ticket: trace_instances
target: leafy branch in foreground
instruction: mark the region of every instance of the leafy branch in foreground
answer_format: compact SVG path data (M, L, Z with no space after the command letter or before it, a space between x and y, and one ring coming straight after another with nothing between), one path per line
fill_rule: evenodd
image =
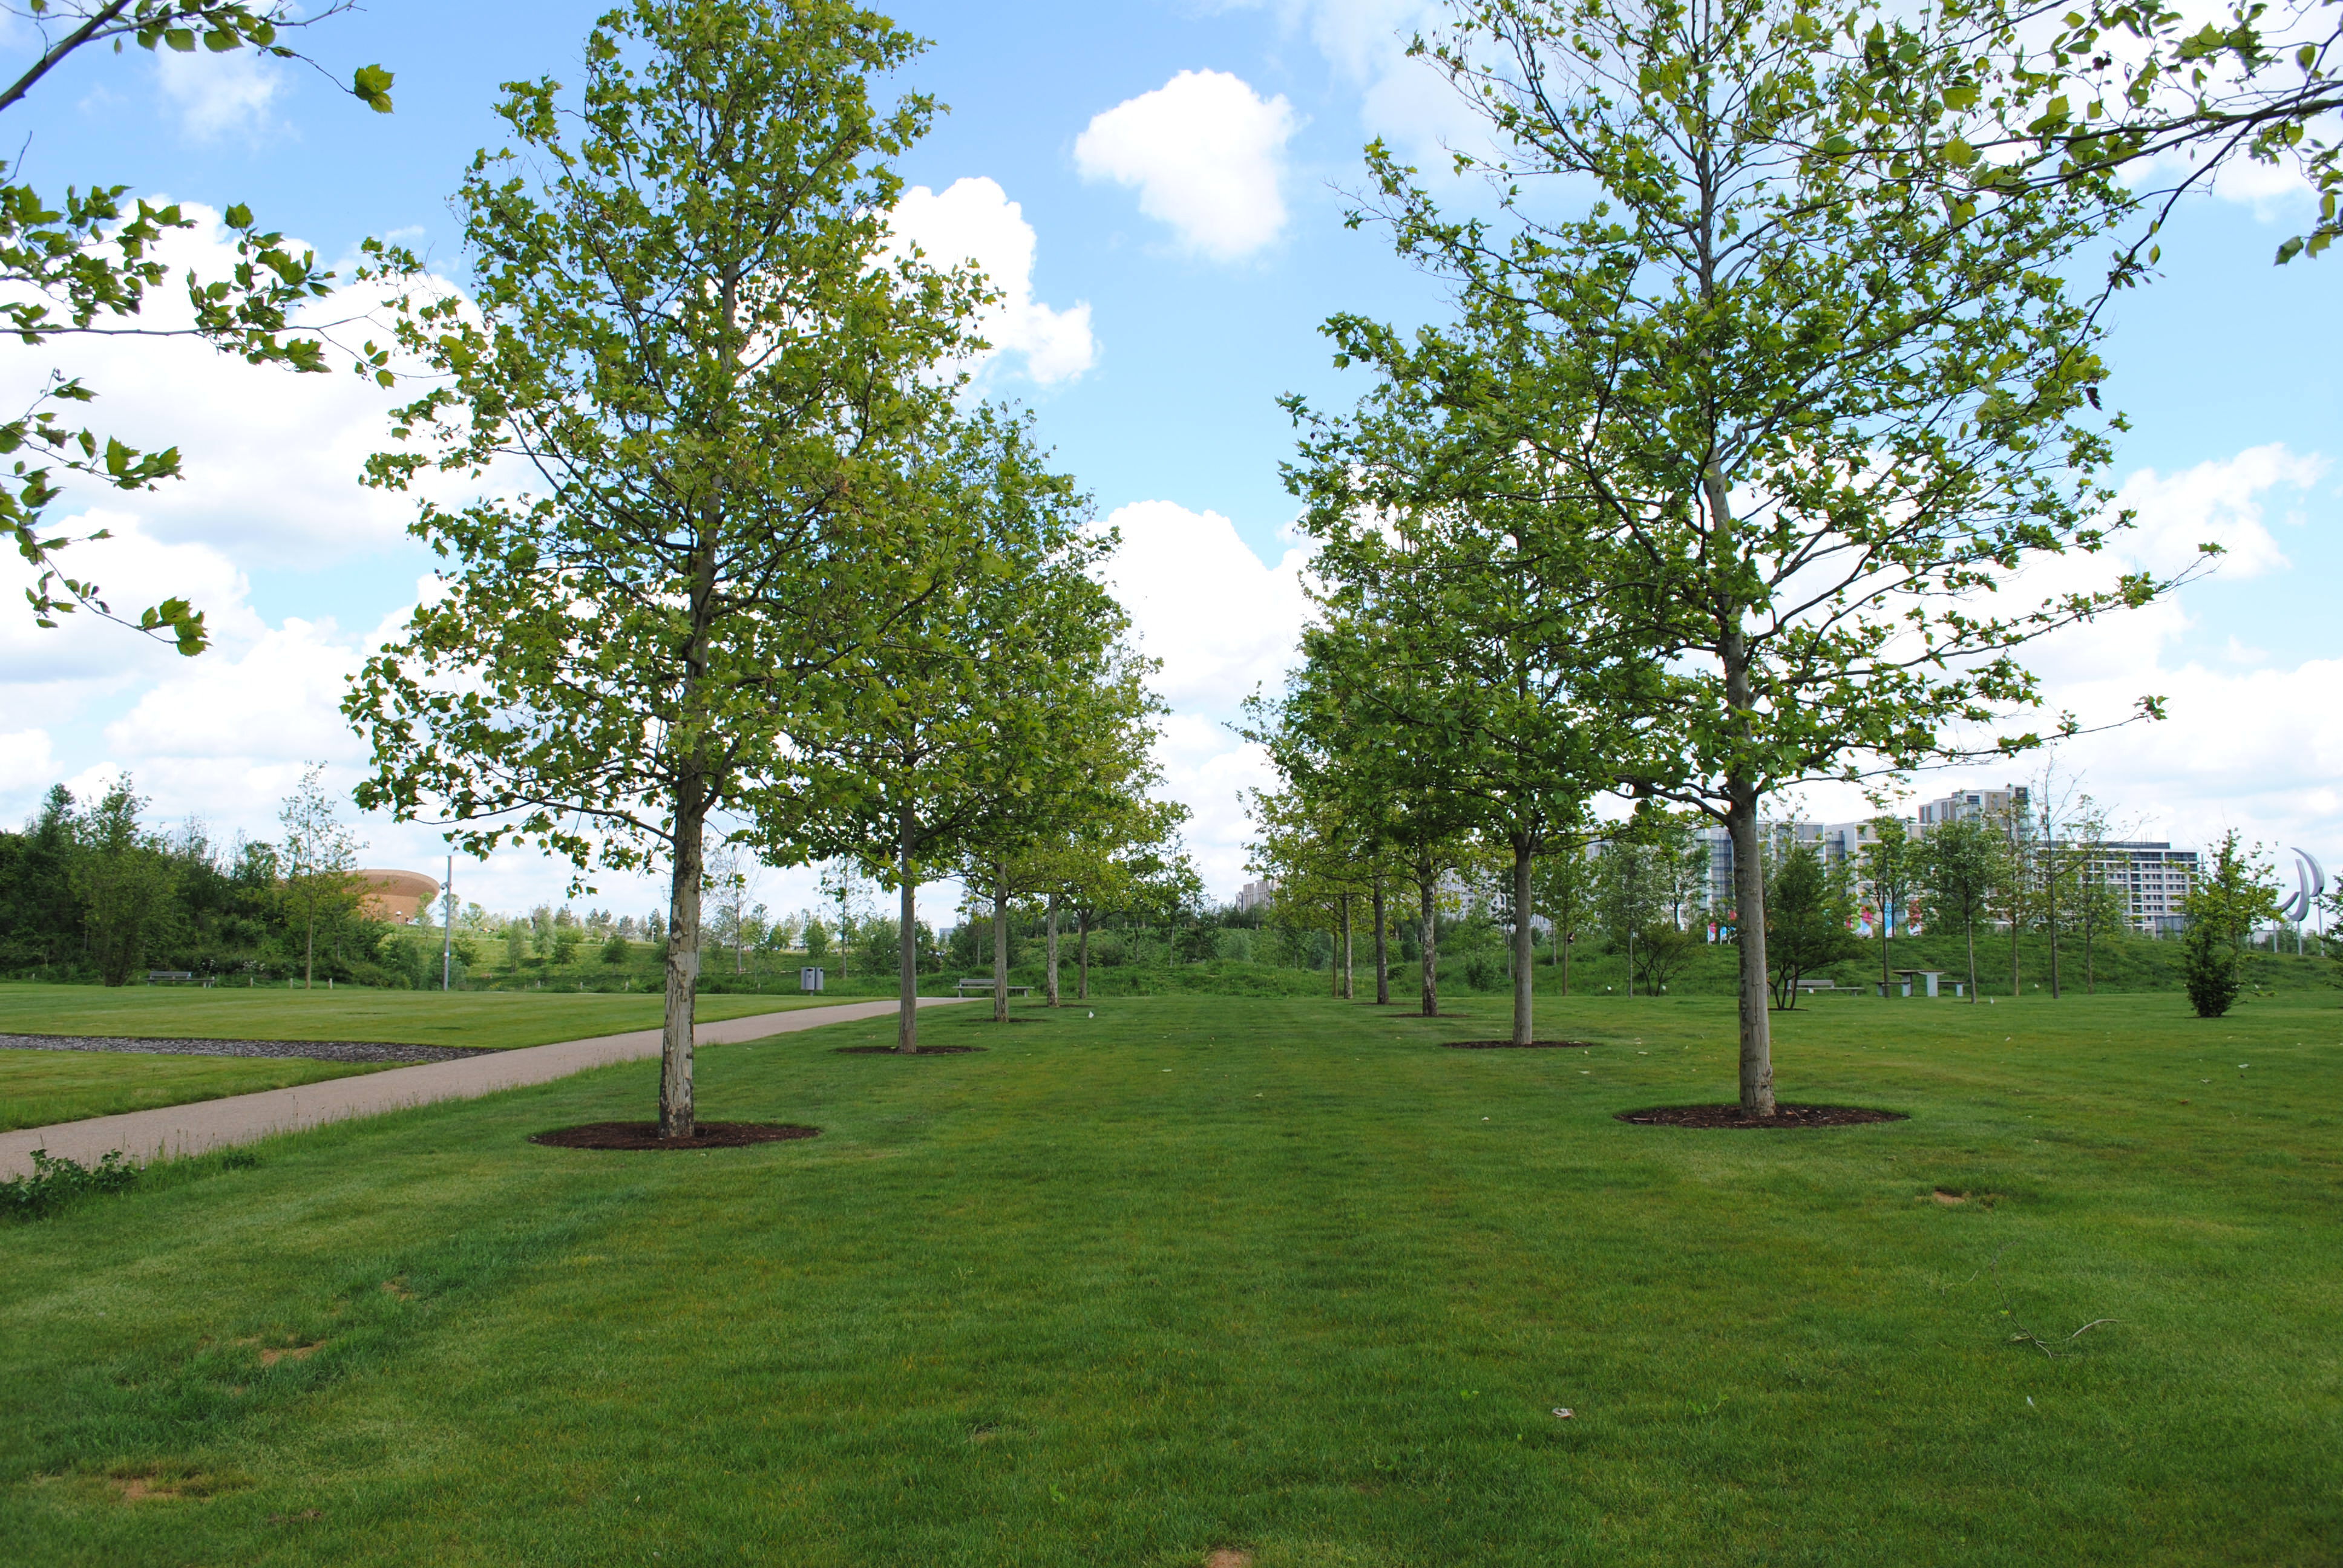
M316 373L326 369L324 341L291 331L292 311L331 292L332 274L236 204L225 212L237 257L226 278L185 276L187 323L166 327L142 318L149 292L170 282L170 269L156 252L168 233L197 226L181 206L126 200L126 186L71 187L54 204L20 177L22 167L0 161L0 328L31 347L67 336L196 337L251 362ZM97 394L77 377L54 373L27 407L0 426L0 460L14 459L0 485L0 527L37 576L25 592L36 626L53 629L62 616L81 608L173 641L183 655L199 654L209 641L203 613L176 595L130 616L116 614L96 582L74 573L59 558L69 547L110 538L106 528L76 535L45 521L70 475L126 492L148 488L182 474L178 447L145 452L65 419L65 406L89 403ZM36 34L41 54L0 95L0 112L15 106L69 56L96 45L217 55L249 49L269 56L316 64L283 40L286 34L351 8L338 4L305 17L285 4L256 5L236 0L106 0L103 4L30 2L0 8ZM390 73L369 65L356 71L347 91L377 112L390 113Z

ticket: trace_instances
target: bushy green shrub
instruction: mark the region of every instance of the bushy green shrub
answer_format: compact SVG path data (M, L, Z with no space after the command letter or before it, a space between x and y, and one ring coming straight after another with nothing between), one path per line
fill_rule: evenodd
M27 1220L42 1218L82 1196L125 1191L136 1184L140 1172L119 1150L109 1151L92 1168L67 1158L51 1158L45 1150L35 1150L31 1156L35 1167L32 1174L0 1181L0 1218Z

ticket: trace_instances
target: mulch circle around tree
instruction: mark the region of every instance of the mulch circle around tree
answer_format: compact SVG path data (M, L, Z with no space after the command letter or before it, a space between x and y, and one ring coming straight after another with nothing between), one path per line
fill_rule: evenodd
M1515 1042L1510 1040L1468 1040L1443 1042L1444 1048L1461 1050L1507 1049L1592 1049L1597 1042L1575 1040L1538 1040L1526 1042Z
M910 1052L904 1052L891 1045L870 1045L834 1048L835 1054L906 1055L924 1056L980 1052L990 1049L982 1046L963 1044L922 1045Z
M1615 1113L1615 1120L1639 1125L1664 1126L1701 1130L1733 1129L1790 1130L1836 1127L1908 1120L1906 1114L1870 1108L1778 1103L1774 1118L1747 1116L1738 1104L1659 1107Z
M544 1146L574 1149L651 1151L683 1151L737 1147L816 1137L821 1129L799 1125L745 1122L698 1121L692 1138L669 1140L659 1137L658 1122L609 1121L579 1125L530 1135L528 1141Z

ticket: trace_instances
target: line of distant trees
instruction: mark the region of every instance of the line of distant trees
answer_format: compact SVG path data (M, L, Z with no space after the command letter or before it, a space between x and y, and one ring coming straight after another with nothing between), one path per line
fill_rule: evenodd
M356 846L311 768L279 812L285 836L274 842L239 836L224 842L196 820L166 832L145 820L149 803L126 772L94 800L80 801L60 783L20 832L0 831L0 977L124 985L156 970L180 971L215 981L349 982L401 988L437 980L437 953L367 910L365 884L354 875Z

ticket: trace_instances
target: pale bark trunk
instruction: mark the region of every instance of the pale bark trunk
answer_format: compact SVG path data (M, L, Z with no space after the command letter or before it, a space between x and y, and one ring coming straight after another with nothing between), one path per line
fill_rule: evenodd
M315 927L313 919L307 928L305 955L305 968L304 989L314 989L314 938Z
M1374 930L1374 955L1376 1006L1387 1006L1391 1004L1388 950L1388 930L1384 879L1379 873L1374 879L1373 897Z
M1077 910L1077 925L1078 1000L1085 1001L1089 1000L1090 933L1090 918L1087 908Z
M913 824L909 809L900 818L899 847L899 961L900 992L898 1051L915 1054L918 1050L917 1029L918 994L916 932L916 879L912 857Z
M2058 1000L2060 993L2058 955L2058 920L2056 907L2056 881L2057 869L2055 859L2049 859L2051 850L2046 846L2045 906L2048 950L2048 975L2052 1000ZM2276 951L2276 937L2273 933L2273 951Z
M1727 825L1735 852L1735 924L1739 948L1740 1103L1744 1112L1766 1118L1775 1113L1770 1045L1769 983L1765 942L1764 869L1759 847L1756 790L1741 781L1732 781Z
M1420 881L1421 963L1421 1013L1426 1017L1438 1016L1438 1000L1436 960L1437 945L1435 897L1436 893L1436 872L1427 870Z
M1534 1037L1534 936L1531 924L1532 858L1525 840L1516 839L1513 845L1513 889L1514 928L1513 938L1513 1041L1517 1046L1527 1046Z
M1007 1019L1008 958L1007 891L1004 879L997 875L993 899L994 975L994 1022L1005 1022Z
M1054 1009L1061 1005L1059 970L1060 949L1059 938L1060 900L1058 892L1052 891L1048 897L1046 946L1046 999L1048 1006Z
M695 1133L693 1017L699 971L706 799L703 780L689 773L679 782L668 940L659 1099L659 1136L663 1139L690 1139Z
M1353 1000L1353 956L1351 896L1346 893L1342 901L1341 923L1342 951L1341 998L1346 1001Z
M1978 1000L1976 950L1974 933L1974 916L1965 918L1965 928L1967 959L1968 999L1973 1005Z

